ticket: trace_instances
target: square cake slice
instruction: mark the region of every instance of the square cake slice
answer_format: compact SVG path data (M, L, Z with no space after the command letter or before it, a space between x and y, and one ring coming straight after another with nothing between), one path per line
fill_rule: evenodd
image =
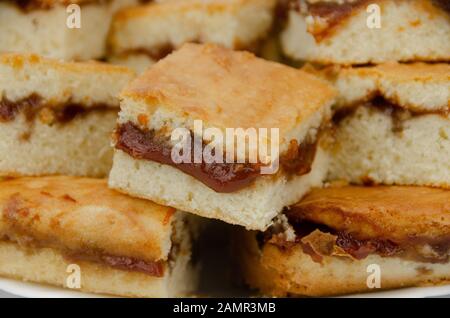
M339 69L336 74L331 76L339 92L337 111L334 122L336 127L329 150L332 155L330 166L330 180L340 179L359 184L387 184L432 186L450 188L450 64L427 64L419 63L407 64L387 63L374 67L346 68Z
M325 1L309 0L286 0L291 4L287 7L286 18L286 26L281 36L281 40L284 53L295 60L308 61L323 64L344 64L348 65L359 64L381 63L391 61L413 62L418 61L450 61L450 41L446 40L450 38L450 7L447 0L329 0Z
M206 43L215 43L233 49L257 51L270 31L272 26L276 0L173 0L160 3L153 3L143 6L129 8L122 10L114 17L109 37L109 60L114 63L124 64L140 72L152 64L187 42Z
M134 73L126 68L98 63L68 63L40 57L36 55L0 54L0 137L0 176L35 176L55 174L101 177L108 175L112 162L112 151L110 145L110 137L114 127L119 107L118 93L134 77Z
M84 60L104 58L106 53L106 40L112 17L118 9L137 4L137 0L32 0L7 0L0 2L0 52L33 53L53 58L59 58L67 60Z
M47 177L21 178L0 182L0 276L26 281L57 286L85 292L134 297L168 297L185 296L196 288L196 272L190 261L192 220L186 217L185 213L144 200L129 197L108 188L106 180L61 176L59 177Z
M265 295L278 296L325 296L377 291L404 287L448 284L450 280L449 246L450 230L450 190L421 187L380 186L376 187L334 186L327 188L314 190L301 201L286 211L274 226L264 233L251 232L236 228L233 238L236 258L244 281L252 287L258 289Z
M330 118L330 109L335 97L335 90L323 80L296 69L257 58L249 52L237 52L215 45L186 44L179 50L157 63L130 84L121 94L122 99L118 125L115 136L115 158L109 181L110 186L131 195L148 199L206 217L215 218L252 229L265 229L282 208L299 200L310 188L321 184L328 168L328 157L321 147L319 139Z

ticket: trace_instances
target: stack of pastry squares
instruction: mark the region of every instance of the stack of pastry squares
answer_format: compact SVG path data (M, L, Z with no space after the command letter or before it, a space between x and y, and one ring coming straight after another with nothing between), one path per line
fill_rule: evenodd
M196 270L190 264L191 236L191 226L185 214L172 208L158 205L154 203L129 197L107 188L107 180L64 176L27 177L3 181L0 185L0 203L2 214L0 221L0 272L2 276L64 287L87 292L134 297L171 297L185 295L191 292L196 283Z
M176 297L196 295L201 274L193 247L197 239L209 240L199 234L209 218L231 224L232 259L241 282L263 296L329 296L450 282L450 41L450 9L447 0L165 0L157 1L117 0L105 1L9 0L0 2L0 184L0 276L101 294L131 297ZM278 33L279 48L293 67L261 58L265 40ZM67 28L69 8L81 8L82 28Z
M302 200L287 209L265 233L237 230L235 241L242 277L246 283L268 295L284 296L293 295L321 296L373 291L411 286L442 284L450 279L449 261L450 161L450 42L441 40L450 38L450 16L447 1L362 1L325 1L299 0L288 3L284 30L281 36L282 49L290 58L311 63L303 68L327 80L337 88L338 96L333 108L333 124L324 147L331 157L326 187L314 189ZM381 28L370 28L371 20L378 11L381 15Z
M5 53L0 55L0 129L2 136L0 147L0 270L1 276L69 288L88 292L121 296L152 297L170 297L186 295L194 289L197 281L196 268L191 262L191 239L194 227L186 214L173 208L126 196L108 188L106 179L111 168L113 153L111 146L111 138L119 109L119 91L134 78L134 72L124 67L104 64L97 62L76 63L45 58L32 54Z

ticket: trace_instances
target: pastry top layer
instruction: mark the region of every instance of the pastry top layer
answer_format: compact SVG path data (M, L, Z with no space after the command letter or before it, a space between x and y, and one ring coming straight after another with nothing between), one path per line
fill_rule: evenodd
M272 25L276 0L167 0L161 3L153 3L142 6L128 8L117 13L113 20L108 40L111 53L118 54L138 53L148 55L154 60L158 60L170 51L176 49L186 42L207 43L214 43L236 49L256 49L263 38L267 35Z
M171 246L172 224L176 216L175 209L158 205L150 201L133 198L107 188L107 180L70 177L21 178L3 181L0 185L0 237L5 238L34 246L55 247L74 253L97 252L108 255L130 257L141 260L154 261L167 259Z
M362 239L371 238L382 238L397 241L413 240L422 238L435 239L450 238L450 191L436 188L418 187L383 186L368 187L348 186L334 186L326 188L315 189L289 211L287 212L292 220L306 220L325 225L335 230L349 232Z
M133 112L136 102L145 103L145 109L141 109L149 118L157 109L175 113L178 119L202 120L208 126L216 127L220 129L231 128L279 128L281 140L287 132L289 132L306 123L313 115L325 113L334 100L335 90L322 80L305 72L279 64L263 60L247 52L237 52L214 45L185 44L182 48L156 64L130 84L121 94L124 101L121 105L122 113Z
M107 3L111 1L112 0L55 0L8 0L9 2L14 3L15 3L20 6L26 8L32 8L47 9L52 8L57 5L62 5L67 6L71 4L76 4L80 5L88 3Z
M13 68L18 71L28 66L32 66L37 67L42 65L52 70L62 72L94 75L97 73L103 73L111 75L124 74L130 76L133 72L126 67L108 64L94 61L84 62L66 62L61 60L42 57L38 55L34 54L5 53L0 55L0 66Z
M396 105L414 111L425 112L429 111L434 112L447 112L450 108L450 65L442 63L430 64L421 63L403 64L392 62L370 67L362 67L348 68L332 67L324 69L318 72L334 83L340 94L338 101L338 106L344 107L367 101L377 96L381 96Z
M52 9L57 8L58 10L71 4L83 5L88 4L103 4L107 5L107 4L112 1L108 0L50 0L6 0L6 2L17 7L26 12L29 12L35 10L48 10Z
M273 0L166 0L159 3L151 3L144 6L138 6L120 11L116 16L116 20L125 20L145 16L153 16L164 15L169 12L173 12L177 11L186 12L195 9L206 9L208 13L229 12L233 12L245 5L263 5L272 6L277 2Z
M44 58L34 54L21 54L7 53L0 55L0 100L5 97L10 101L17 101L28 97L33 94L37 94L48 102L49 106L58 106L63 103L78 103L86 107L93 105L100 104L112 107L119 107L118 94L125 85L133 79L135 73L125 67L115 66L97 62L65 62L54 59Z
M450 80L450 65L443 63L432 64L420 63L407 64L393 63L387 63L377 66L374 70L379 76L391 80L396 83L407 82L420 82L425 84L430 82L435 83L448 84Z

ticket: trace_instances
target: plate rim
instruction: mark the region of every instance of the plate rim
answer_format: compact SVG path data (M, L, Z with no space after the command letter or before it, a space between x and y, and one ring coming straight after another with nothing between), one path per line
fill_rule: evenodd
M60 287L29 282L22 281L9 278L0 277L0 290L5 292L14 296L30 298L119 298L112 296L104 295L66 289ZM437 297L442 297L446 296L450 297L450 284L447 285L414 287L391 290L346 295L335 297L338 298L414 298Z

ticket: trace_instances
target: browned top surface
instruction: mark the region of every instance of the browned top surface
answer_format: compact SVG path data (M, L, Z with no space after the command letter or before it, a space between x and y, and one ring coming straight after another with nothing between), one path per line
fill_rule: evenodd
M247 52L237 52L214 45L186 44L179 50L159 62L131 83L122 93L122 97L146 102L148 116L152 114L156 108L164 108L175 112L181 116L201 120L214 127L223 128L229 127L280 128L280 137L283 138L283 132L289 131L301 124L317 112L330 105L336 95L334 89L323 81L305 72L276 63L263 60Z
M315 189L287 213L292 220L303 219L317 223L324 224L333 229L354 234L360 238L385 238L400 241L407 239L450 237L450 191L436 188L416 187L381 186L373 187L344 186L319 189Z
M70 177L42 177L40 178L22 178L0 182L0 238L5 236L10 239L44 246L57 247L74 252L82 253L87 250L112 255L132 257L137 259L150 261L166 259L170 247L171 223L175 209L158 205L150 201L133 198L109 189L105 180Z

